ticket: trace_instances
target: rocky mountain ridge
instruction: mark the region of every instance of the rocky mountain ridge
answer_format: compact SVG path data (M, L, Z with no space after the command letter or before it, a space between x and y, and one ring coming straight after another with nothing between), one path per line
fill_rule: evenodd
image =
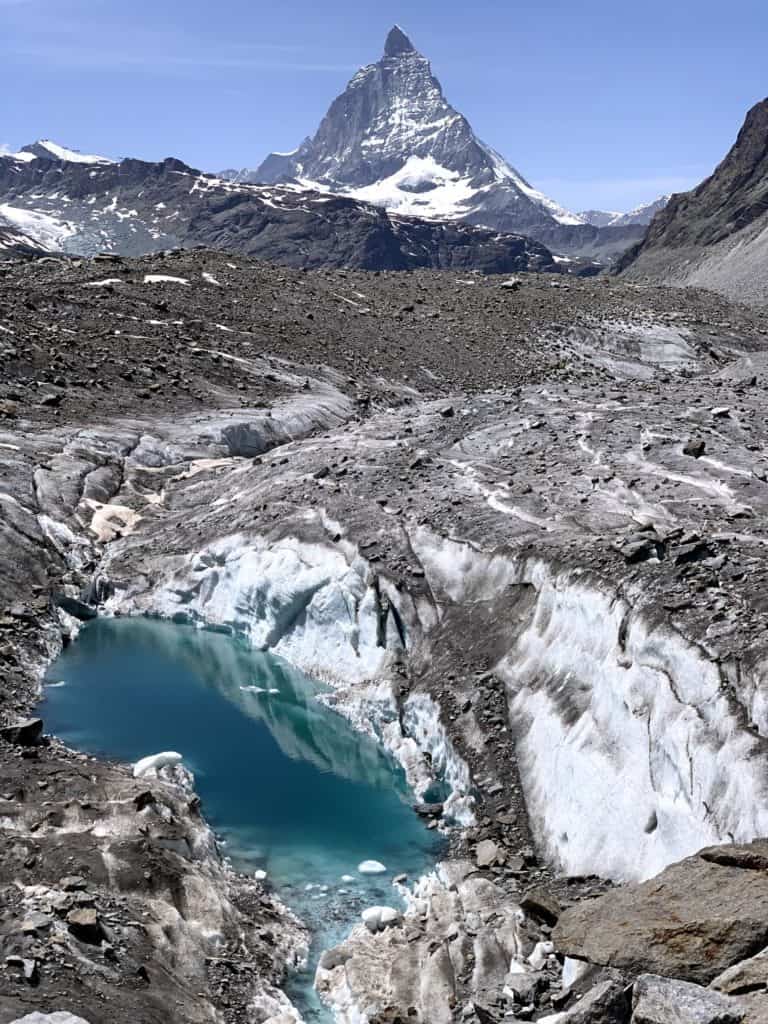
M560 272L571 267L559 266L545 246L519 235L505 234L460 223L437 223L390 215L380 208L345 197L317 193L295 186L246 186L207 176L172 158L156 163L127 159L117 162L86 156L52 143L37 143L16 154L0 155L0 253L22 253L40 249L88 256L104 251L126 256L205 245L299 267L342 266L376 269L451 268L497 273L547 269Z
M629 278L640 281L665 281L709 287L735 298L758 303L768 302L768 99L764 99L750 110L732 148L710 177L691 192L673 196L667 206L654 218L643 241L623 256L618 266Z

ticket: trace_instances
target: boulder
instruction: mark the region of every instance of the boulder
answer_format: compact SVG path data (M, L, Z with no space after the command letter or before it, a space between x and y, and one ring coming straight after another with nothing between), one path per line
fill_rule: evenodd
M478 843L475 852L475 857L476 863L479 868L487 868L497 863L499 859L501 851L498 845L493 840L487 839Z
M92 607L80 600L62 593L54 595L54 604L68 614L81 621L89 621L95 619L98 614L95 608Z
M443 803L439 802L430 803L422 802L414 805L414 809L417 815L428 818L438 818L443 815L444 807Z
M543 888L536 887L526 892L520 904L521 908L529 915L547 924L554 925L560 917L561 907L557 899Z
M551 1018L552 1024L605 1024L630 1024L631 1006L630 989L616 980L606 980L599 983L585 993L581 1000L568 1010Z
M704 440L695 438L687 441L683 447L683 454L696 458L700 458L704 453L706 449L706 445Z
M758 991L766 991L768 987L768 949L762 951L755 956L729 967L710 983L711 988L728 995L735 995Z
M648 974L643 974L636 980L633 991L633 1005L632 1024L742 1024L744 1013L735 1000L721 994L691 983Z
M27 718L0 729L0 736L8 742L22 746L35 746L39 744L43 734L43 721L39 718Z
M69 929L73 936L83 942L96 945L100 944L105 935L96 910L92 908L74 909L69 912L66 919Z
M559 953L598 965L617 967L635 974L655 974L705 985L733 965L768 947L768 871L751 868L768 858L768 839L744 845L710 848L667 868L651 881L626 885L567 909L559 919L552 936Z

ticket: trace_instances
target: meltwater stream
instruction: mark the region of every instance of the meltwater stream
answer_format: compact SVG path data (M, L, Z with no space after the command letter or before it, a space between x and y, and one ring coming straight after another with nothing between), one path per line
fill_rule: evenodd
M178 750L193 773L206 817L223 840L225 853L240 871L267 870L268 882L313 931L309 968L291 978L286 989L306 1020L322 1021L330 1016L320 1005L311 983L319 953L345 936L367 905L398 905L391 877L405 872L412 880L433 867L442 850L441 836L425 828L409 806L412 800L401 769L373 740L355 731L346 720L315 699L322 688L274 657L246 649L228 636L148 619L102 619L88 624L50 669L41 712L47 729L75 748L100 756L131 762L162 750ZM360 875L356 867L365 859L376 859L388 867L385 876Z

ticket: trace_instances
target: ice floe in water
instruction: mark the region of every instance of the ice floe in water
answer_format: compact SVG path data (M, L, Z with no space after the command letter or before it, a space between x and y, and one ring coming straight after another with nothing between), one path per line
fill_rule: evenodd
M153 777L157 775L158 770L162 768L175 766L181 763L183 759L181 754L173 751L165 751L157 754L146 756L135 763L133 767L133 774L135 778Z
M387 869L385 865L376 860L365 860L358 865L358 872L363 875L377 875L386 873Z

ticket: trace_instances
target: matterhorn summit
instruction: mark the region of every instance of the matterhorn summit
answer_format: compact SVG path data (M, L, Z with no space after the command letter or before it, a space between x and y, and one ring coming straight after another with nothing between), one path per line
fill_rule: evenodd
M379 205L393 212L428 219L463 220L505 231L533 233L560 225L576 225L584 222L536 190L500 155L476 137L467 119L448 103L429 63L398 25L387 34L382 59L357 71L342 94L334 100L315 135L290 154L271 153L255 171L237 172L237 180L269 183L296 182L306 187L345 194Z

